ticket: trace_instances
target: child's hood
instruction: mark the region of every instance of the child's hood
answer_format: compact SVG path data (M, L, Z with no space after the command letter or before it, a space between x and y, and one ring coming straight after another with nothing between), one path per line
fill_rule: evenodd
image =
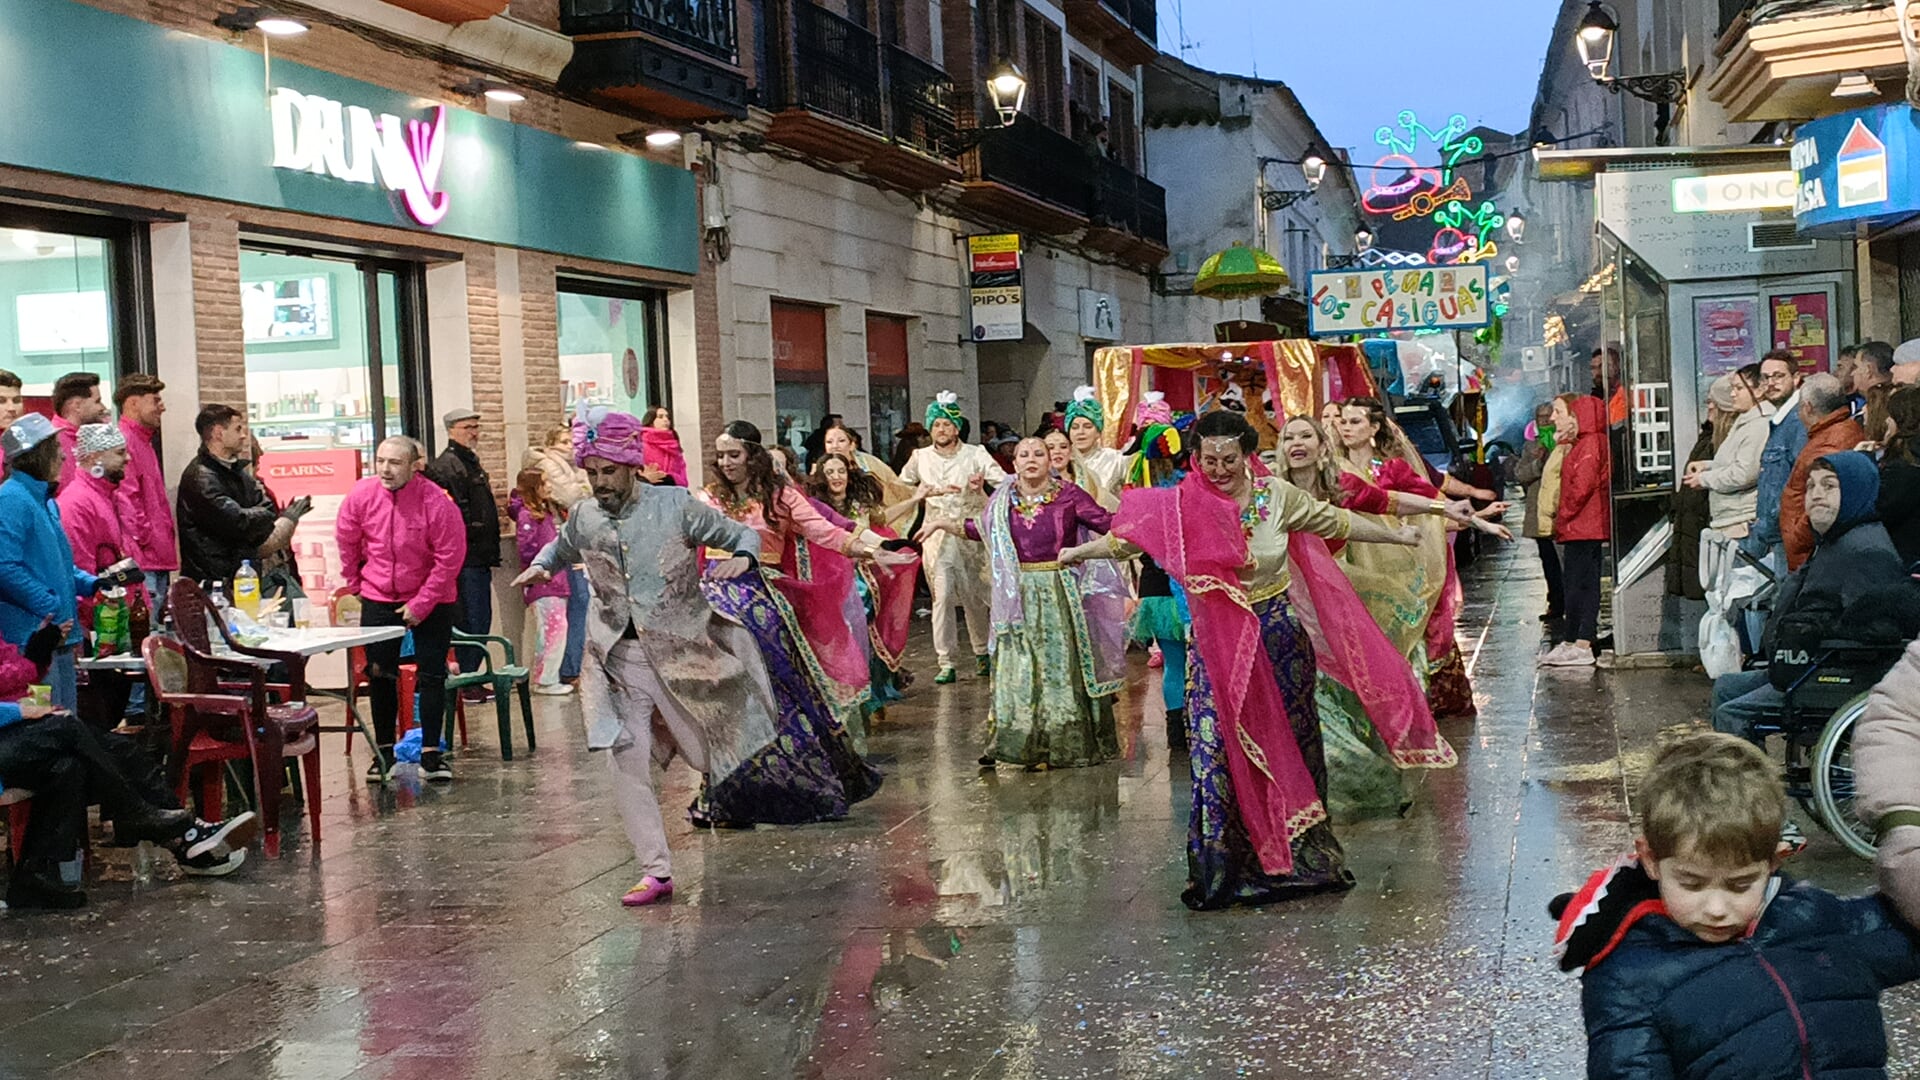
M1665 915L1656 882L1646 874L1635 856L1628 855L1593 873L1578 891L1558 895L1548 905L1548 913L1558 921L1553 949L1563 972L1592 968L1612 952L1635 924L1651 915Z

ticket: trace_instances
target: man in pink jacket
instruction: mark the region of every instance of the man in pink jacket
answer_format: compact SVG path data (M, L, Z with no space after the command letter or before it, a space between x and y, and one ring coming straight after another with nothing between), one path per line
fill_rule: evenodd
M156 606L153 616L156 626L162 618L171 574L180 567L172 507L154 443L166 406L161 396L166 384L150 374L132 374L121 379L112 394L120 414L119 427L124 436L128 458L125 473L116 494L131 551L145 575L148 592Z
M360 480L340 506L335 527L346 593L361 597L363 626L407 625L412 631L418 676L422 745L421 772L427 780L449 782L454 777L439 748L445 712L446 660L457 610L457 579L466 556L466 524L446 490L417 474L426 461L422 446L408 437L391 437L375 450L375 476ZM402 643L397 639L366 647L371 706L379 756L366 775L370 782L380 782L383 767L392 767L398 711L397 677Z
M131 556L144 569L132 549L115 497L126 473L128 461L127 443L119 428L109 422L83 425L76 432L75 478L60 487L55 499L77 568L97 576L115 564ZM79 613L82 624L91 629L95 597L79 598Z

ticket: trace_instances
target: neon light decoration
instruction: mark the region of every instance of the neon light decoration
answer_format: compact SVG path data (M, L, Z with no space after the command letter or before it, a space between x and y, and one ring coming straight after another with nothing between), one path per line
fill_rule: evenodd
M274 148L273 167L327 176L350 183L377 184L401 195L408 214L422 226L431 228L443 220L450 207L450 195L437 189L446 149L446 107L435 106L428 120L411 119L404 122L389 113L375 117L370 110L280 86L270 100Z
M1467 134L1468 124L1463 114L1453 114L1437 129L1422 124L1413 110L1399 112L1396 125L1378 127L1374 140L1388 152L1373 165L1361 203L1368 212L1401 222L1430 216L1439 228L1425 258L1434 264L1462 264L1486 260L1498 253L1491 235L1505 224L1505 218L1490 201L1470 209L1473 193L1470 183L1453 173L1459 163L1484 152L1484 140ZM1419 166L1413 155L1429 143L1443 161L1439 167Z

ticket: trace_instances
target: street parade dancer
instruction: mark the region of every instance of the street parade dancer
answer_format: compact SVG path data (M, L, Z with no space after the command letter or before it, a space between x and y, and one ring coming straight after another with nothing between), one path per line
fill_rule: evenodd
M963 441L960 434L961 412L956 394L942 390L927 407L924 417L933 443L915 451L900 474L902 481L919 489L925 499L928 515L951 521L970 521L984 510L988 488L1006 482L1006 475L984 448ZM954 607L963 607L977 675L986 676L989 670L988 641L990 627L986 552L984 543L941 531L928 536L923 552L923 567L931 594L933 634L938 668L935 683L950 684L956 679L955 654L959 646Z
M883 569L870 562L855 563L856 585L866 622L870 655L869 668L870 686L869 715L878 715L888 705L902 699L902 693L912 680L903 659L910 629L918 570L918 555L913 555L911 565ZM899 537L887 524L899 507L886 505L882 481L844 454L829 450L808 476L809 497L846 522L843 528L864 533L869 530L890 541ZM803 538L795 538L796 558L809 547ZM827 442L832 446L836 434L844 436L844 428L830 430ZM909 496L906 504L909 509L919 501Z
M1258 449L1259 433L1238 413L1216 410L1194 424L1195 468L1174 488L1135 488L1125 493L1112 535L1063 551L1061 561L1126 557L1142 549L1185 589L1192 616L1194 654L1189 657L1188 725L1192 786L1188 847L1189 882L1181 898L1193 910L1272 902L1315 892L1351 888L1353 880L1325 812L1327 778L1314 693L1315 650L1290 601L1289 535L1296 532L1352 542L1412 545L1420 538L1412 526L1389 527L1317 500L1276 476L1255 477L1249 465Z
M592 591L586 666L579 684L590 749L608 750L616 802L642 876L622 899L630 907L665 901L673 893L669 849L653 775L654 764L668 765L676 754L705 776L704 808L708 816L734 822L802 820L845 814L832 771L784 754L776 735L776 706L755 638L745 627L716 613L701 596L701 553L707 547L729 553L709 571L713 581L729 581L750 575L761 550L759 535L694 500L685 488L639 483L636 475L646 462L643 424L631 414L613 412L575 426L576 458L586 471L593 498L579 502L556 536L513 583L517 587L544 582L582 562Z
M1314 643L1317 666L1315 698L1320 714L1329 782L1329 812L1339 821L1381 816L1404 816L1413 803L1402 780L1402 769L1453 767L1456 755L1437 731L1422 680L1377 625L1335 559L1346 543L1298 534L1289 552L1297 572L1290 593ZM1299 414L1283 424L1280 450L1288 481L1315 497L1352 512L1401 517L1436 515L1465 524L1472 520L1469 504L1386 491L1335 465L1332 443L1317 419Z
M1045 440L1027 437L1015 449L1015 480L994 492L981 516L965 523L935 518L922 531L963 535L986 543L991 570L993 675L987 750L979 762L988 768L1000 761L1036 769L1093 765L1119 756L1112 701L1124 678L1125 583L1112 561L1094 559L1069 568L1060 561L1061 550L1111 529L1111 517L1080 487L1053 475Z
M1075 458L1097 483L1099 491L1117 496L1124 484L1127 470L1127 456L1119 450L1102 443L1105 421L1103 407L1097 398L1094 386L1084 385L1077 388L1065 411L1066 432Z
M788 481L751 422L734 421L715 439L715 476L699 497L760 536L763 559L755 574L705 582L703 591L715 609L744 623L760 644L778 703L780 734L808 753L816 749L830 760L846 805L857 803L879 790L881 775L863 759L864 707L869 695L868 645L855 586L854 561L871 560L887 571L912 566L912 553L885 550L885 539L868 529L858 535L827 520L797 485Z

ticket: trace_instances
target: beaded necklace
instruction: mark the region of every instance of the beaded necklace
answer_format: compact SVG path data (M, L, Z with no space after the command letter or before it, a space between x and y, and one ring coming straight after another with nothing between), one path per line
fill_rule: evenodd
M1271 491L1267 486L1254 482L1252 486L1252 493L1248 504L1241 512L1241 522L1245 538L1251 539L1258 525L1270 518L1272 496Z
M714 492L721 504L722 511L730 518L736 520L744 520L759 503L757 499L740 495L736 489L730 486L723 492Z
M1062 486L1056 479L1049 482L1046 488L1039 494L1030 496L1019 490L1017 484L1012 495L1012 511L1019 515L1026 526L1030 528L1034 525L1042 508L1056 500L1062 491Z

